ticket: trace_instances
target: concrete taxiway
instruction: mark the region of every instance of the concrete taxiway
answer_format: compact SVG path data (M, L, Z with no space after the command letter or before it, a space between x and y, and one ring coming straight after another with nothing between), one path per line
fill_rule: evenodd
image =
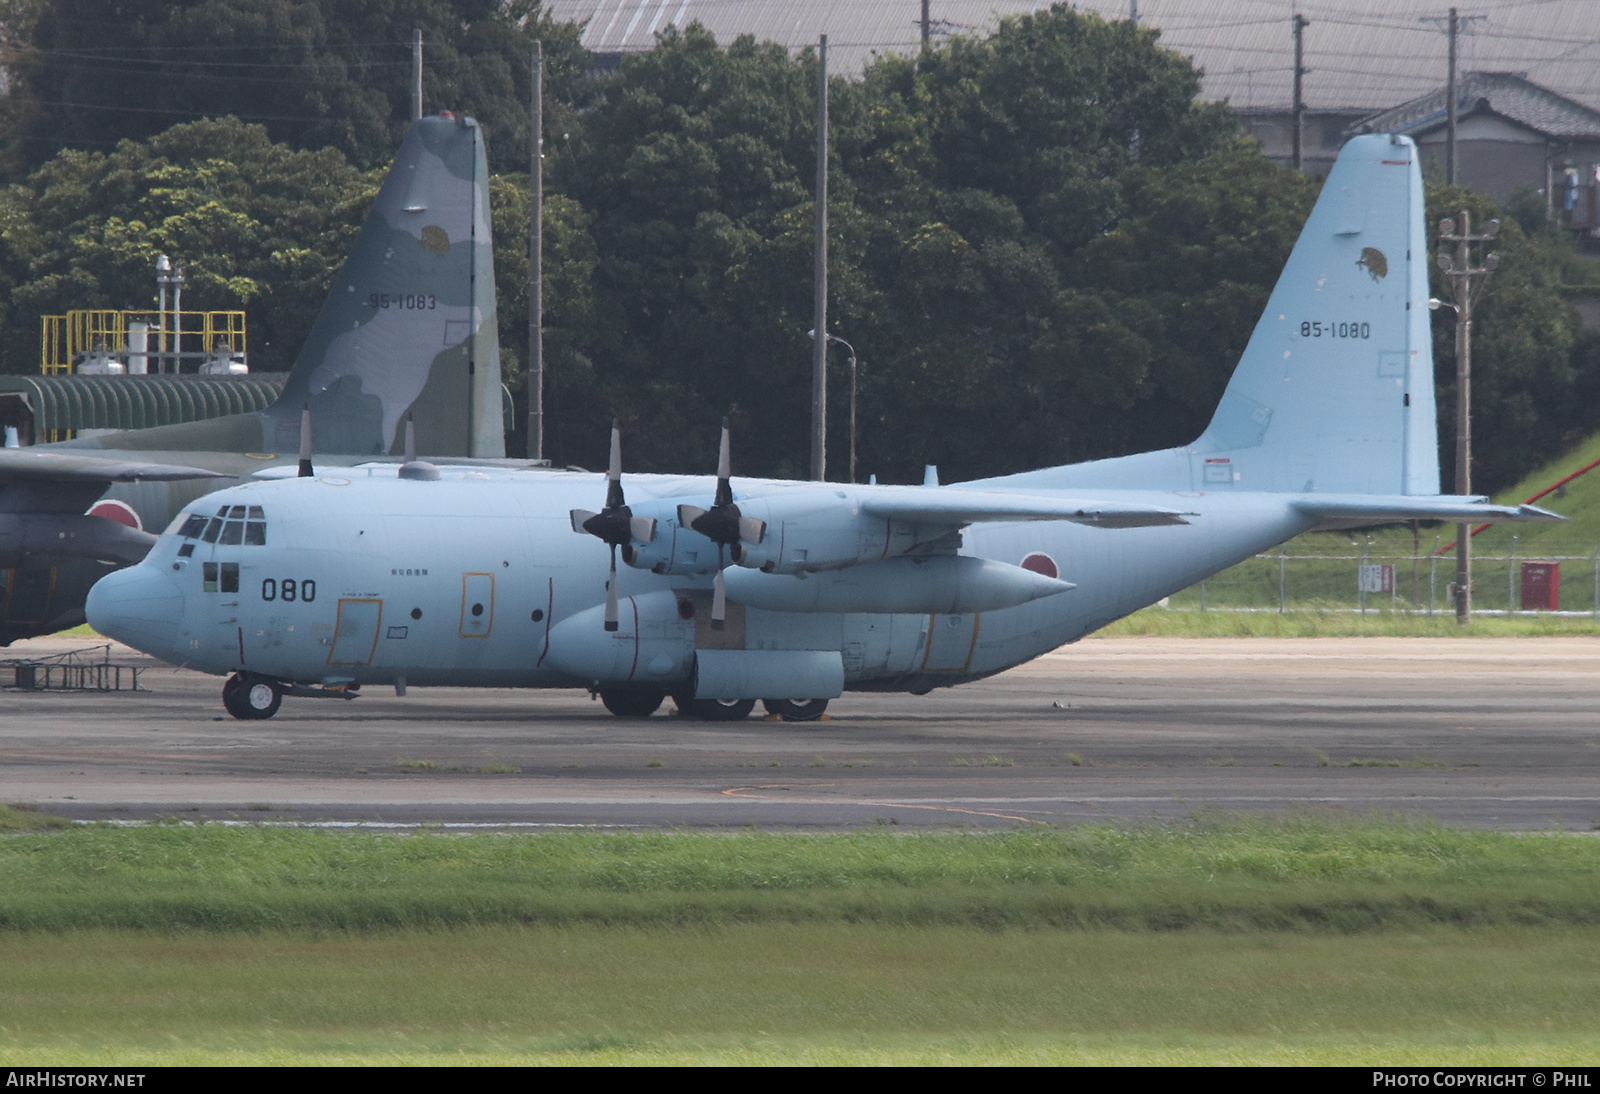
M1515 829L1594 830L1600 818L1600 637L1542 639L1089 639L990 680L923 696L849 694L832 704L829 720L801 725L760 719L717 725L672 716L670 700L648 721L615 719L583 693L413 689L406 699L372 687L352 702L288 699L270 722L236 722L220 706L220 679L171 668L119 647L112 660L144 666L141 694L0 691L0 799L80 819L123 820L160 816L311 823L835 829L872 825L1005 827L1181 817L1208 811L1397 811L1459 824ZM30 657L94 644L89 639L16 643L1 658Z

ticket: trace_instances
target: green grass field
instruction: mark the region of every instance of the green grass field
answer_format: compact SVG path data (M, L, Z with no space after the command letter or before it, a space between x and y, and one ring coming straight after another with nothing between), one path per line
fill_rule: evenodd
M757 833L373 834L289 828L170 825L9 830L0 843L0 1062L13 1065L183 1063L1438 1063L1577 1065L1600 1057L1600 838L1455 830L1392 819L1307 816L1268 821L1225 818L1175 825L988 833L787 835ZM21 827L39 815L5 811Z

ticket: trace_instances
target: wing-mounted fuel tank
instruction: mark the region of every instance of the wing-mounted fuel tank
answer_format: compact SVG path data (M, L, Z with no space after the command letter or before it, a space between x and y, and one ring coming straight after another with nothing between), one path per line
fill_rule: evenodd
M732 568L725 574L729 600L765 610L789 612L914 614L964 614L1000 610L1073 589L1075 585L1015 566L970 556L936 555L885 559L831 572L797 576Z
M605 630L606 605L599 605L565 619L551 629L547 663L584 680L618 684L647 684L666 688L689 681L694 662L694 628L692 607L687 613L680 611L679 597L669 589L644 595L622 598L617 607L617 629Z

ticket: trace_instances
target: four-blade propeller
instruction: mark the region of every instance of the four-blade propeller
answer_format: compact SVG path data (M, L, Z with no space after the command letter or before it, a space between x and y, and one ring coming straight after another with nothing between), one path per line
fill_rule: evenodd
M711 627L717 630L723 629L726 616L726 589L723 571L725 549L734 564L742 562L745 554L743 544L759 545L764 537L765 521L743 517L739 508L733 501L731 482L730 432L727 418L723 418L717 471L717 485L712 508L708 510L688 504L678 506L678 519L680 526L688 527L718 545L718 568L714 579Z
M611 547L604 625L606 631L618 631L617 551L620 546L625 561L631 562L634 554L633 541L648 543L654 539L656 522L653 518L634 516L626 504L621 479L621 453L620 428L613 420L605 506L600 513L575 509L570 513L573 530L595 536Z

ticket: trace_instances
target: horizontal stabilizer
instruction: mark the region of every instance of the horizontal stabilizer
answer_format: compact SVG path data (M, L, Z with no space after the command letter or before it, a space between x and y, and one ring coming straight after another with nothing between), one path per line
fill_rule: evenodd
M1433 520L1465 523L1562 522L1568 518L1545 509L1527 504L1508 506L1490 504L1487 498L1464 496L1399 496L1329 495L1302 499L1291 503L1299 511L1325 522L1348 525L1417 520Z
M901 487L875 490L859 502L861 511L877 517L921 523L964 524L983 522L1066 520L1077 523L1110 528L1128 528L1187 524L1186 513L1170 508L1075 498L1058 498L925 487Z

